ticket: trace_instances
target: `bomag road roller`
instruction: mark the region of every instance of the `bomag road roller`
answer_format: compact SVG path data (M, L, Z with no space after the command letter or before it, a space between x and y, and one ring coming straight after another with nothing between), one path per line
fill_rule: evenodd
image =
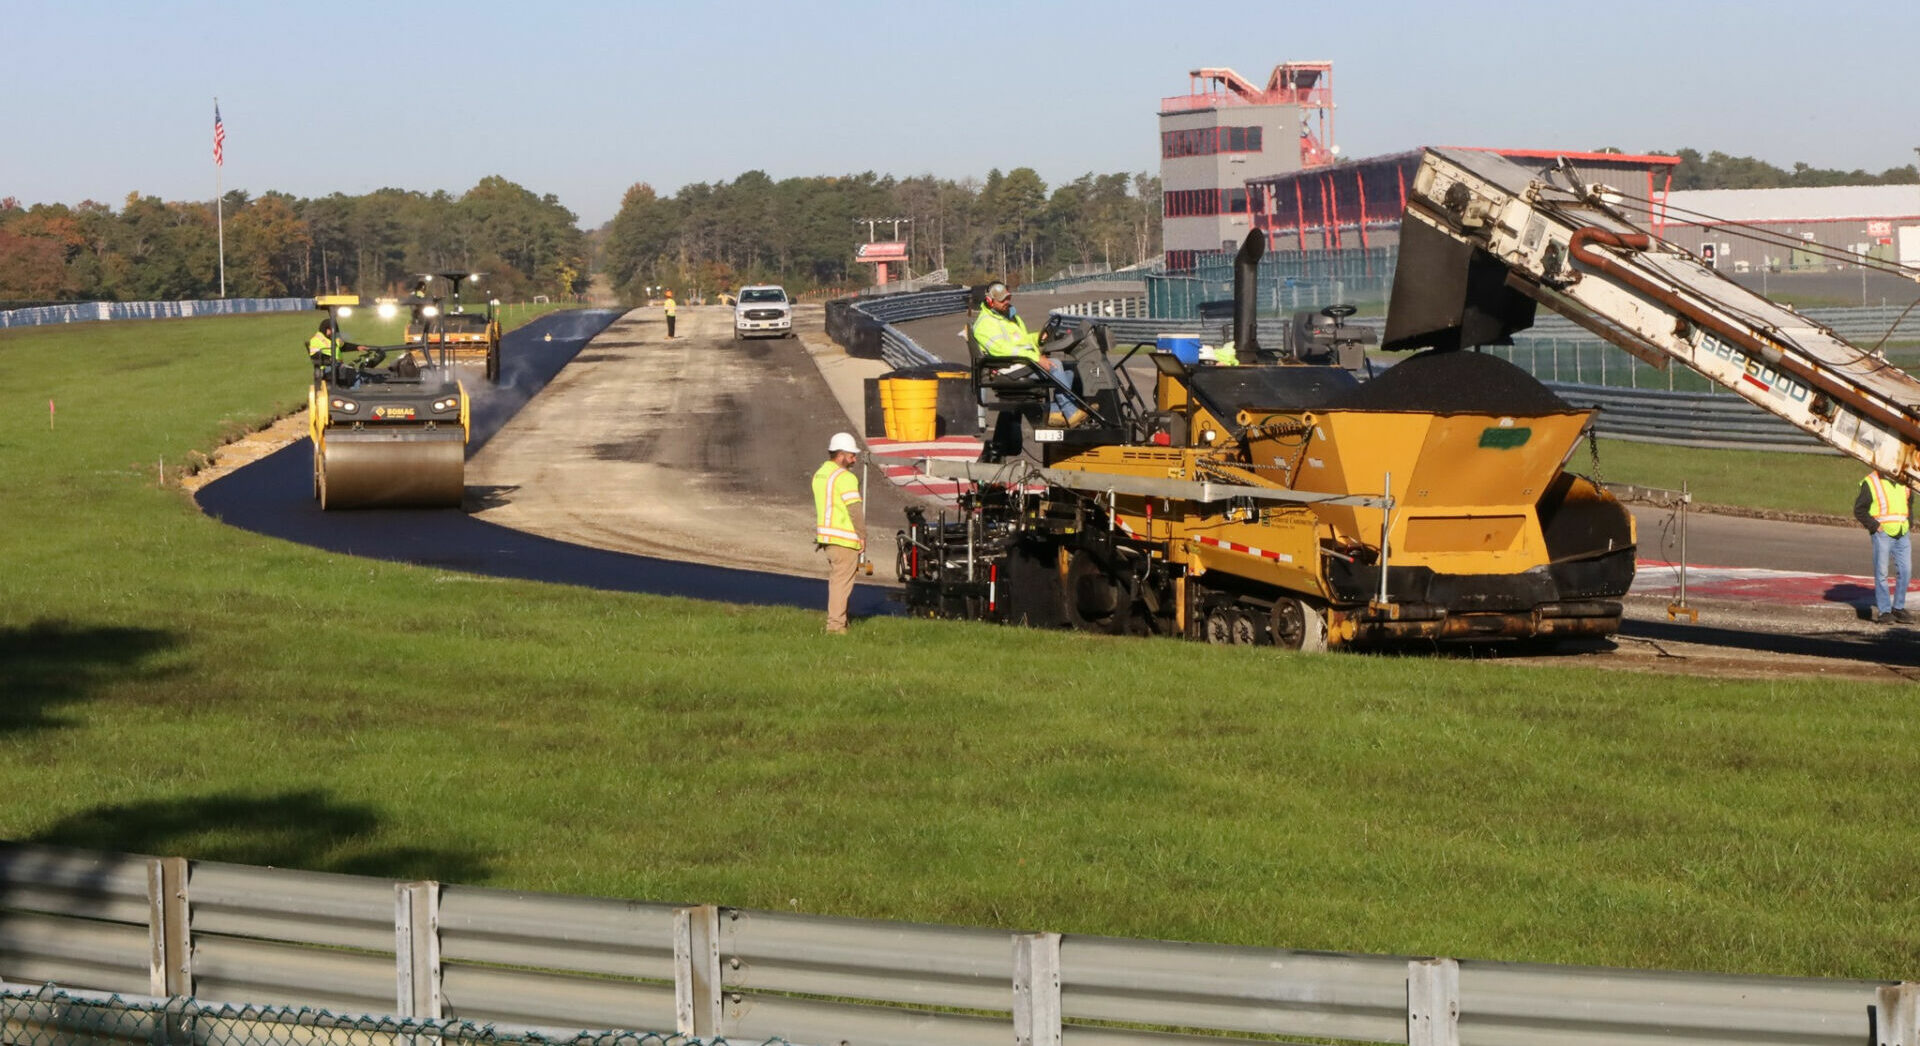
M459 507L463 497L465 449L469 433L469 398L447 359L419 359L406 347L364 347L343 340L342 329L360 306L358 295L333 295L315 299L334 319L333 347L315 359L309 402L310 431L314 450L314 494L323 510L368 507ZM398 306L388 301L377 308L397 316Z
M1425 351L1380 370L1340 327L1350 309L1335 308L1276 352L1258 346L1252 289L1263 240L1256 231L1237 258L1234 331L1241 366L1207 366L1138 344L1120 355L1101 326L1087 327L1054 352L1073 359L1084 422L1048 428L1049 388L1013 381L975 355L974 382L983 407L1025 413L1036 452L995 462L922 461L927 474L973 481L953 514L912 510L898 540L898 567L910 609L920 614L1301 649L1459 641L1552 640L1613 634L1633 572L1635 529L1628 511L1594 482L1564 470L1592 417L1502 359L1469 351Z
M478 272L419 273L413 295L409 300L412 316L405 333L406 344L427 350L435 346L445 348L448 359L462 363L482 363L484 377L490 383L498 382L500 372L502 331L497 315L499 300L490 298L485 301L483 311L468 312L461 298L461 284L477 285L485 274ZM444 297L432 295L436 279L450 286L450 294Z

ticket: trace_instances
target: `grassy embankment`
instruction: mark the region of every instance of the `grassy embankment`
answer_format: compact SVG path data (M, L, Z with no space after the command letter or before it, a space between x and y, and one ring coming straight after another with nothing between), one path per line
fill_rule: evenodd
M1920 965L1916 727L1909 688L1789 680L1738 682L1405 657L1307 657L897 619L865 622L842 642L819 636L817 615L508 582L339 557L222 527L155 482L155 467L301 401L306 375L296 347L310 316L81 326L0 336L0 838L562 891L1002 926L1328 949L1912 979Z
M1855 493L1867 468L1850 458L1834 455L1697 449L1604 439L1599 441L1601 478L1678 491L1684 482L1697 503L1849 517ZM1588 451L1581 449L1568 465L1583 474L1593 471Z

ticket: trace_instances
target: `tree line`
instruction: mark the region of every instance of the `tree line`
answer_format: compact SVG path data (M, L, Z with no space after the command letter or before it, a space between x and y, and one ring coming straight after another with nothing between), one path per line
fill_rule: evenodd
M459 196L385 188L356 197L338 193L310 200L272 191L253 198L238 189L223 196L227 296L232 297L305 296L340 291L377 295L410 289L417 272L484 271L487 292L504 296L561 295L585 289L588 245L575 217L551 194L540 196L504 178L492 175ZM133 192L118 210L101 203L23 205L12 198L0 199L0 301L213 299L219 293L219 247L214 203L172 201Z
M1160 254L1160 182L1148 174L1086 174L1052 188L1030 167L974 178L946 180L929 175L898 179L873 173L775 179L753 170L729 182L695 183L663 197L645 182L630 187L602 239L602 266L615 288L630 302L645 297L649 287L665 286L696 294L757 282L778 282L797 290L864 285L873 272L855 260L855 245L870 238L907 240L912 273L946 269L957 282L999 277L1027 283L1074 265L1120 267L1155 258Z
M1675 190L1719 189L1744 189L1885 184L1920 184L1920 170L1913 164L1887 169L1877 174L1858 169L1850 171L1816 168L1804 163L1795 163L1790 171L1749 156L1732 156L1715 150L1703 155L1695 149L1684 148L1671 153L1654 153L1679 157L1680 163L1674 167L1671 188Z
M419 271L488 271L491 292L513 297L580 292L593 258L626 300L640 300L655 286L699 294L752 282L780 282L796 290L864 286L872 271L855 260L854 245L870 236L908 241L912 273L945 268L957 282L1001 278L1027 283L1072 268L1119 268L1160 256L1161 184L1144 173L1085 174L1051 188L1031 167L960 179L859 174L775 179L755 170L728 181L690 184L665 197L643 182L627 190L615 219L589 236L560 202L495 175L459 195L386 188L362 195L300 198L274 191L254 197L237 190L223 196L229 297L306 296L335 289L373 294L404 291ZM0 301L163 300L215 297L219 288L214 204L172 201L133 192L118 209L102 203L24 205L0 198ZM1874 173L1794 165L1788 170L1752 158L1679 148L1672 189L1700 189L1920 183L1914 164Z

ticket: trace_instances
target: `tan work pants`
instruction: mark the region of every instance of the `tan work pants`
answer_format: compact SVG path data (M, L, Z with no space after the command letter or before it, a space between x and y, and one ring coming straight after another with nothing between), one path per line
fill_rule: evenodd
M824 545L829 568L828 601L825 631L829 633L845 633L848 626L848 604L853 587L859 560L859 552L854 549L836 545Z

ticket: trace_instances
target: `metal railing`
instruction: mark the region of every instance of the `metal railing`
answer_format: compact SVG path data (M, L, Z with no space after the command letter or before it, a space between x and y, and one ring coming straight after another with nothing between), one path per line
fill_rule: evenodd
M1131 295L1084 301L1050 310L1052 314L1098 318L1149 318L1148 299L1143 295Z
M1733 394L1639 389L1545 381L1546 386L1573 406L1599 408L1593 426L1599 436L1629 441L1713 449L1755 450L1836 455L1840 452L1784 420Z
M1052 311L1062 317L1077 332L1095 323L1106 326L1114 345L1153 344L1161 334L1197 335L1213 343L1227 320L1174 319L1146 316L1143 309L1130 308L1128 303L1144 299L1118 299L1114 301L1116 316L1089 307L1102 304L1094 301ZM1261 344L1272 349L1284 346L1292 322L1287 319L1267 317L1256 321Z
M969 292L966 287L937 289L872 297L837 299L827 304L827 335L854 354L878 355L897 369L939 365L944 361L918 344L894 324L965 311Z
M871 1046L1174 1046L1253 1034L1440 1046L1585 1046L1589 1043L1814 1046L1917 1042L1920 984L1568 967L1031 933L565 896L10 844L0 846L0 981L245 1004L316 1006L345 1012L553 1027L672 1029L680 1035Z
M1024 283L1017 290L1022 293L1055 292L1093 286L1116 285L1142 286L1148 277L1163 274L1163 263L1157 260L1149 264L1120 270L1076 276L1071 275Z
M1907 312L1905 306L1855 306L1817 307L1798 310L1800 315L1830 328L1841 337L1869 348L1884 335L1891 341L1920 341L1920 307ZM1557 314L1541 310L1530 332L1563 337L1583 335L1597 341L1571 320Z
M238 298L230 299L145 302L87 302L0 311L0 328L122 320L180 318L266 312L288 312L309 310L314 307L312 298Z

